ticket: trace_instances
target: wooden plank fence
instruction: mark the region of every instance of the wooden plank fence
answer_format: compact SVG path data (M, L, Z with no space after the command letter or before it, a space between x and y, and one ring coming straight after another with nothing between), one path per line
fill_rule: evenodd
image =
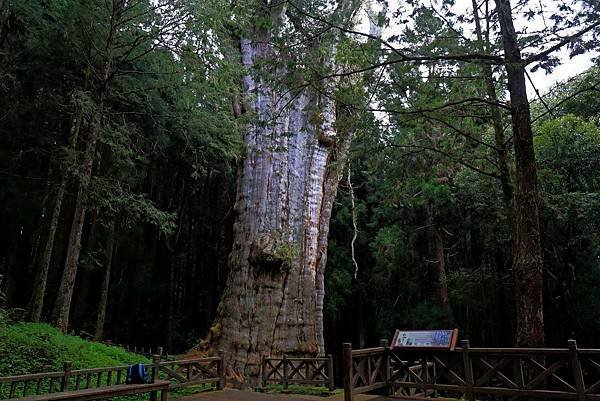
M589 400L600 400L600 349L580 349L574 340L569 340L567 348L471 348L467 339L455 351L443 350L416 350L404 349L400 352L392 350L383 342L380 347L353 350L348 342L343 346L343 369L345 393L345 401L352 401L355 394L376 391L388 395L405 396L447 395L462 396L468 401L474 401L484 395L489 399L524 398L543 398L555 400L561 399L582 401Z
M327 387L330 391L334 389L333 356L329 355L326 357L292 357L285 355L281 358L263 357L261 371L261 380L263 389L270 383L282 384L286 390L289 384L295 384L321 386Z
M115 386L125 384L128 369L130 365L74 370L70 362L65 363L62 371L4 377L0 377L0 400L15 400L26 397L97 388ZM187 360L162 361L160 355L154 355L152 364L147 365L153 381L157 379L169 381L169 388L176 388L198 384L212 384L218 389L222 389L225 384L225 372L222 354L217 357L186 359Z

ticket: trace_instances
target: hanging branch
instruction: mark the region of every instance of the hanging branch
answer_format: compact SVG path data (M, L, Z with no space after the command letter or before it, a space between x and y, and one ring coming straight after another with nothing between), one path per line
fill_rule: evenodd
M358 236L357 219L355 204L355 200L354 191L351 180L351 169L350 162L349 160L348 165L347 185L348 185L351 202L352 221L353 227L353 237L351 241L351 255L354 267L354 277L356 280L359 268L355 256L355 242Z

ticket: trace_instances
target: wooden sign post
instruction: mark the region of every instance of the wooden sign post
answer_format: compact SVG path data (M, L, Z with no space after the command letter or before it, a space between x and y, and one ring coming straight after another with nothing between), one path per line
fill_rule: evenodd
M458 336L458 329L452 330L396 330L396 331L391 344L393 349L447 349L453 351L455 349Z

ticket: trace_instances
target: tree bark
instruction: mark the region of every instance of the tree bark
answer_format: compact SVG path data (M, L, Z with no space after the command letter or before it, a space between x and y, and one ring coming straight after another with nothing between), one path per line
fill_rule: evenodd
M514 225L513 206L513 185L511 179L508 161L508 153L500 109L496 104L498 102L498 98L494 82L492 69L489 64L482 64L482 72L484 80L487 97L490 102L489 108L492 119L499 171L501 185L507 218L511 227L512 233ZM476 27L477 38L480 43L480 50L484 53L484 40L478 9L477 0L472 0L474 19ZM490 42L486 39L486 46Z
M286 354L315 356L324 354L323 327L324 266L326 261L327 239L331 210L344 163L331 164L346 157L351 133L335 131L336 111L333 99L304 91L297 94L273 84L267 77L246 75L243 80L245 95L245 110L255 114L257 122L249 127L244 134L246 154L238 172L237 195L235 206L234 241L229 260L230 271L216 317L208 337L201 347L225 351L227 366L251 381L259 375L261 356ZM241 39L242 64L250 70L253 65L272 63L276 55L270 40L271 33L256 29L252 39ZM279 69L274 73L282 78L286 71Z
M438 229L435 229L434 235L435 239L436 259L437 270L438 280L438 286L440 302L444 308L449 308L449 294L447 278L444 245L442 234Z
M57 190L46 242L35 280L30 304L29 319L34 322L40 322L44 305L44 299L46 291L47 279L53 252L55 239L63 201L68 181L68 174L64 165L60 183ZM69 143L70 149L74 149L78 138L83 118L83 111L81 107L77 106L76 115L74 116L70 134Z
M85 218L89 193L89 185L91 180L96 148L100 136L103 117L104 102L112 75L113 61L112 49L119 22L122 16L125 5L124 0L113 1L110 20L110 27L106 41L102 79L97 88L98 106L96 121L91 122L83 158L79 184L78 188L64 268L52 316L52 321L61 331L66 332L68 327L71 304L80 255L82 234Z
M105 270L103 279L98 307L98 312L94 338L94 340L98 341L102 340L103 336L105 321L107 307L111 273L112 268L113 256L115 252L116 222L112 221L109 230L105 253Z
M81 243L83 228L87 206L86 204L89 193L89 185L92 175L92 171L96 146L99 138L100 129L95 122L91 128L88 136L83 161L83 166L79 186L75 203L75 208L72 221L65 264L52 316L52 321L61 331L66 332L69 321L69 315L81 248Z
M67 179L65 174L63 174L56 195L46 242L34 284L30 306L29 319L34 322L40 322L42 314L48 274L54 247L54 242L59 219L67 183Z
M516 187L515 196L515 251L513 257L513 270L517 308L517 326L516 341L517 345L538 346L544 344L543 303L543 260L540 234L537 192L537 178L530 111L526 90L525 69L513 23L510 0L496 0L496 4L502 36L511 104L512 128L515 146Z

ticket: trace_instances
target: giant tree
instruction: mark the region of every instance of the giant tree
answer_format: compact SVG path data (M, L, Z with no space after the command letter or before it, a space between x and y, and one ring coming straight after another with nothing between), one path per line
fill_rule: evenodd
M307 13L316 13L341 26L351 26L359 7L359 0L340 0L333 7L328 2L314 1L301 3L256 1L252 3L250 23L241 30L239 41L242 62L246 70L242 83L243 100L232 108L253 118L244 133L245 156L239 166L233 248L229 260L229 275L216 318L203 347L225 351L227 364L242 375L257 376L261 356L282 354L317 355L324 353L323 324L324 271L326 261L329 220L341 172L354 128L341 123L342 109L335 104L339 48L342 36L340 31L328 29L328 25L306 18ZM331 76L318 82L305 79L311 72Z

